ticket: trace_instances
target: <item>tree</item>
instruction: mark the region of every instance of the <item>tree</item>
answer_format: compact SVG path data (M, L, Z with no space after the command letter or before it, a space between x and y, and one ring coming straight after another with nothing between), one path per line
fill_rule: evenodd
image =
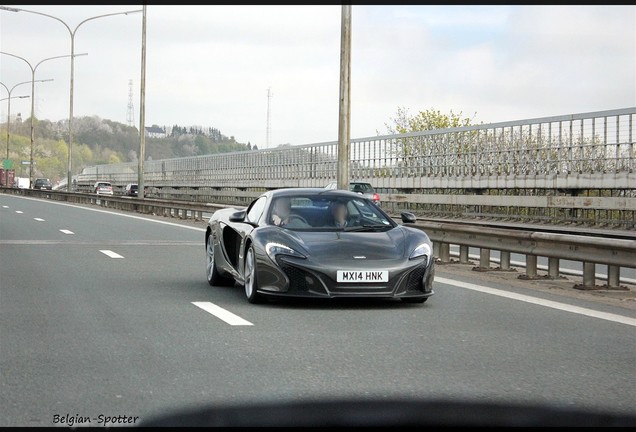
M407 108L402 107L398 107L395 117L391 119L392 124L384 123L389 134L403 134L411 132L416 132L452 128L463 127L472 125L476 114L471 118L462 118L462 112L457 114L450 110L449 114L444 114L439 110L431 109L424 111L420 111L414 116L409 115Z
M443 134L414 137L401 137L391 140L387 151L398 159L397 167L400 171L399 175L406 176L418 176L427 175L430 169L434 166L436 157L442 154L454 154L458 160L461 155L471 151L470 145L472 141L462 132L458 136L449 133L445 140ZM473 125L473 120L476 114L471 118L462 118L462 111L458 114L450 110L449 114L444 114L439 110L431 109L419 112L415 115L410 115L407 108L398 107L395 117L391 119L391 123L384 123L389 135L400 135L415 132L431 131L465 127Z

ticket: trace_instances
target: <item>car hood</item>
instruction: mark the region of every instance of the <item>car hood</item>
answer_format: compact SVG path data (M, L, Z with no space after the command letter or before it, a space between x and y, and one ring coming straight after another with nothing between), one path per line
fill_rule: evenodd
M345 257L364 256L369 260L399 259L405 256L405 235L398 226L387 231L381 232L362 232L328 231L317 232L289 231L288 235L305 250L309 256L318 256L326 260L339 260Z

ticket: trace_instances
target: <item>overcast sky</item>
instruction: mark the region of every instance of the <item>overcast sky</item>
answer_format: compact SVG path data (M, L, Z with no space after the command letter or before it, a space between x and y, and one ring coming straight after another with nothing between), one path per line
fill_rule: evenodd
M401 106L412 114L429 109L458 113L488 123L624 108L636 106L636 6L448 6L352 6L351 36L351 138L364 138L387 133L386 127ZM271 146L338 141L341 25L341 5L267 6L168 6L148 5L146 15L145 125L214 127L239 142L266 147L268 111ZM143 14L117 15L81 22L94 16L142 9L141 5L77 6L10 5L55 16L76 31L74 39L76 56L74 74L74 116L93 116L128 124L131 80L134 125L139 127ZM8 87L31 80L34 66L36 80L51 79L55 81L36 84L36 117L53 121L69 119L70 57L42 60L71 54L70 31L59 21L33 13L0 11L0 50L23 58L0 54L0 81ZM11 98L11 115L20 112L25 119L30 116L31 100ZM11 96L30 95L30 83L16 87ZM6 122L7 100L1 102L0 112ZM0 100L9 96L0 85Z

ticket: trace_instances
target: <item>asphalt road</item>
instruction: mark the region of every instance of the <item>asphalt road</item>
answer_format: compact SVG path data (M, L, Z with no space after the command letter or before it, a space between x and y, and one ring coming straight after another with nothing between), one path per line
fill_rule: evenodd
M284 301L259 305L248 304L240 287L210 287L205 280L204 226L2 194L0 196L0 426L74 426L132 425L172 410L208 404L311 400L347 397L395 397L533 403L636 415L636 309L578 296L565 296L483 275L476 276L439 265L434 296L420 306L385 300Z

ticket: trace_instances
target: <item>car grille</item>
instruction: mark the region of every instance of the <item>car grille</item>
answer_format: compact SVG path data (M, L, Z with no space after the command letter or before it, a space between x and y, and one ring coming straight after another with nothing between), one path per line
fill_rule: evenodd
M308 291L308 285L307 280L313 280L312 275L307 272L295 267L287 265L282 265L281 267L284 272L290 280L290 290L297 291Z
M422 286L422 282L424 275L426 271L426 266L419 266L412 271L409 275L407 286L407 291L423 291Z

